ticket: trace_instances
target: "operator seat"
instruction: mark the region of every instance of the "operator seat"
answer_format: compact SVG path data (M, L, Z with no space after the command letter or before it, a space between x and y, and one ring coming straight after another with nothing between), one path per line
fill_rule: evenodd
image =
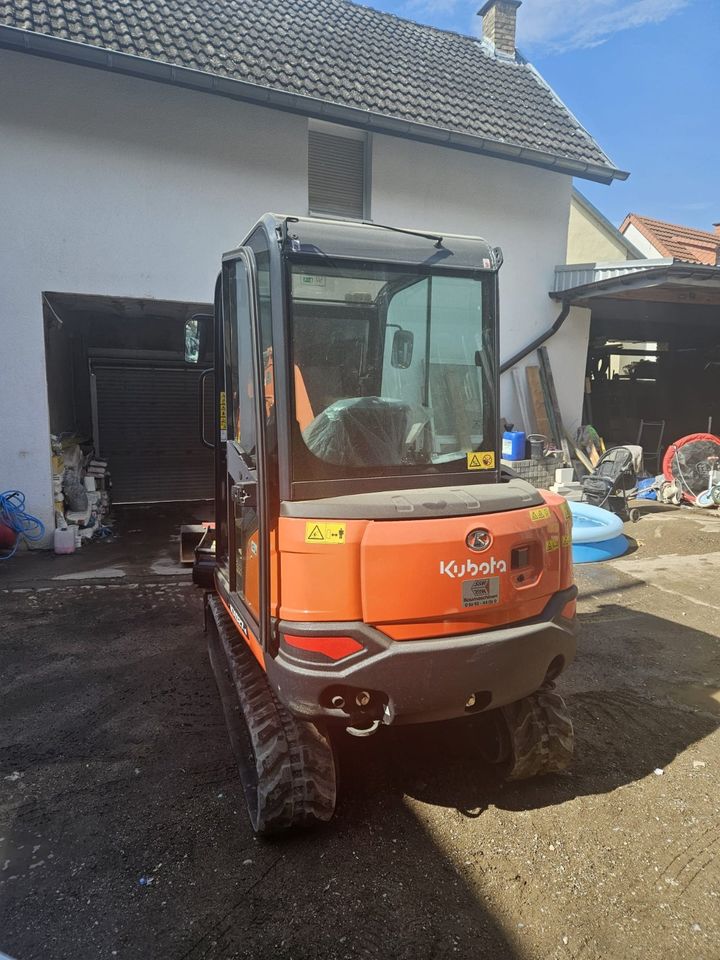
M321 460L340 466L390 466L403 464L406 450L406 442L413 420L412 407L403 401L373 396L338 400L321 412L302 433L308 449Z

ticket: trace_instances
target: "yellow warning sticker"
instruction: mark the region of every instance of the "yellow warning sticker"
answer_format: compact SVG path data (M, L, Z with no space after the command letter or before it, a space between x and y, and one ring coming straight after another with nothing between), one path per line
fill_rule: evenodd
M562 535L562 546L567 547L571 546L572 542L572 538L571 534L567 533Z
M546 548L547 552L552 552L559 549L560 544L558 538L550 537L546 542Z
M466 454L467 460L467 470L485 470L494 469L495 465L495 455L494 451L478 451L476 452L469 452Z
M551 514L550 508L546 506L547 507L543 507L530 510L530 518L532 522L538 522L550 518Z
M224 390L220 394L220 399L219 403L220 409L219 409L220 431L227 431L227 417L226 394Z
M560 509L564 516L567 520L572 521L572 512L566 500L561 505Z
M305 532L305 543L328 544L341 544L345 543L346 533L346 524L335 522L331 523L310 521L306 523Z

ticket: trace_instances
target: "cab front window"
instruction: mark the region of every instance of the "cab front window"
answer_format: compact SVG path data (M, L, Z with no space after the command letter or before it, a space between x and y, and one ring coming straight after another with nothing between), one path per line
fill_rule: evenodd
M291 340L293 371L294 480L308 480L450 472L464 469L468 452L495 449L494 419L493 280L486 271L458 272L374 264L307 262L291 264Z

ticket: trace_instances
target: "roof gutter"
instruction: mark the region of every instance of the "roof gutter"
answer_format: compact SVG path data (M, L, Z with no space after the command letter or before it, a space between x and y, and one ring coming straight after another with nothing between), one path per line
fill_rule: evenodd
M164 83L305 116L334 122L381 134L385 134L521 163L588 180L608 184L616 179L625 180L630 174L607 165L591 164L491 139L452 131L315 98L286 92L197 70L13 27L0 26L0 47L146 80Z

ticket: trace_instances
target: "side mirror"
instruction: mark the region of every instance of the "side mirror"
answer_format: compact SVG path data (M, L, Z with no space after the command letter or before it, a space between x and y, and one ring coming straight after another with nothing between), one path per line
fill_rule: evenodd
M414 338L414 334L410 331L399 329L394 332L391 354L391 363L393 367L400 369L406 369L410 367L413 355Z
M199 362L200 352L200 324L197 317L193 317L185 320L185 347L184 354L185 362L195 364Z
M201 337L211 331L212 327L206 327L206 322L213 322L213 316L208 314L196 314L185 321L185 341L184 358L186 363L196 364L200 361L201 343Z

